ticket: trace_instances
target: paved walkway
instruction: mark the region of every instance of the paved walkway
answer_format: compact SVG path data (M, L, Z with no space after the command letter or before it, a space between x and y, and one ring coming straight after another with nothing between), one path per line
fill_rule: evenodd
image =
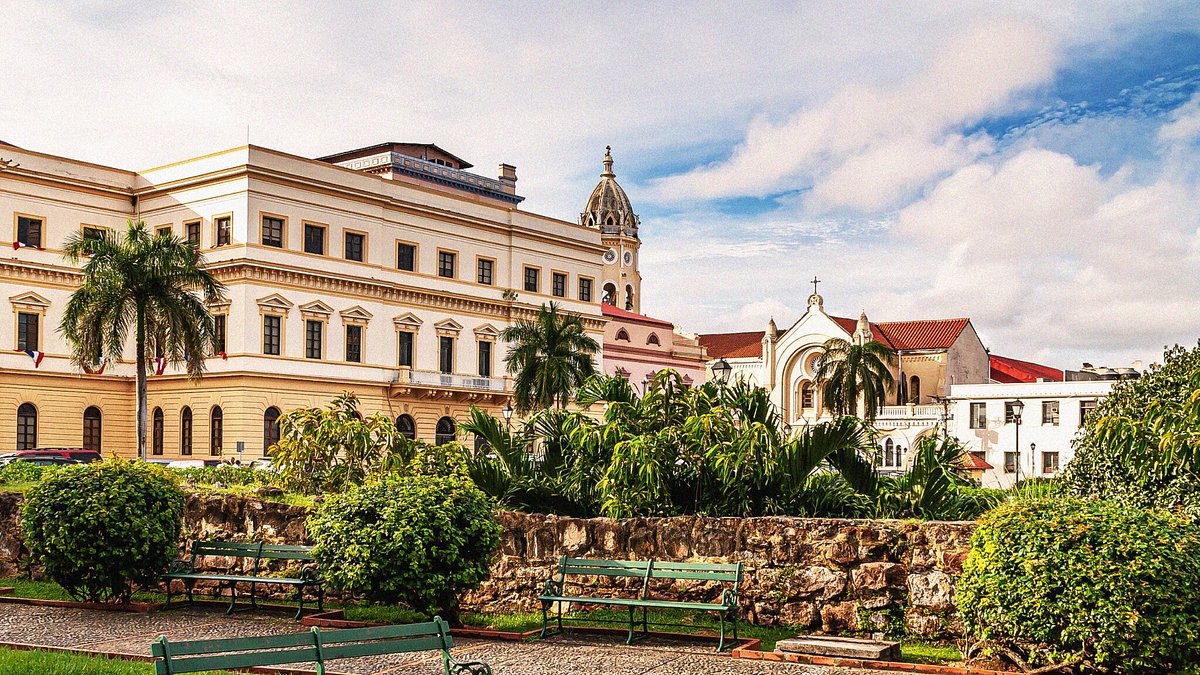
M819 667L732 659L727 655L716 655L712 646L694 641L652 638L631 647L625 645L620 637L599 635L571 635L530 642L511 642L456 639L453 653L458 659L488 662L496 675L533 675L571 673L594 675L636 675L646 673L661 675L879 675L879 671ZM75 649L116 654L149 655L149 644L161 633L173 640L279 634L304 630L294 620L268 612L246 612L228 618L217 608L195 607L140 614L0 604L0 642ZM350 675L442 675L440 652L421 653L339 660L329 663L329 672Z

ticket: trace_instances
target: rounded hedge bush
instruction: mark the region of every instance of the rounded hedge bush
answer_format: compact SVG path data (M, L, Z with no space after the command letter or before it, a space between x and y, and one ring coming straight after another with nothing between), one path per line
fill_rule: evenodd
M971 549L955 596L969 639L1022 656L1031 667L1067 663L1108 672L1168 672L1200 664L1200 527L1184 516L1157 511L1148 511L1104 501L1069 498L1050 498L1008 503L986 514L971 539Z
M135 590L155 585L177 555L186 497L168 469L141 462L114 459L83 465L64 467L50 474L28 492L22 509L21 526L33 562L43 567L46 576L61 585L74 599L92 602L127 602Z
M465 476L420 476L391 477L351 488L345 493L328 497L308 520L308 530L315 545L313 553L325 582L332 587L364 596L369 601L384 603L402 603L416 611L432 614L439 611L449 621L456 621L458 593L477 587L489 574L491 557L499 542L500 528L493 515L494 502Z

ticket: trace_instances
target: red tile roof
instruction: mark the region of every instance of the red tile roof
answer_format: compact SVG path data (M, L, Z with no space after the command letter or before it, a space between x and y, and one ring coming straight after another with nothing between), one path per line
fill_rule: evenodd
M1029 383L1036 382L1040 378L1050 381L1063 381L1064 374L1062 370L1057 369L1035 363L997 355L989 355L991 375L991 379L1001 383Z
M853 335L857 328L857 320L852 318L830 316L831 319L850 335ZM875 339L894 349L894 347L878 323L868 321Z
M652 325L671 329L675 328L673 324L664 320L659 319L639 314L616 307L607 303L601 303L601 308L603 315L621 321L627 321L647 325Z
M896 350L939 349L948 349L957 339L969 322L969 318L922 320L869 323L876 339ZM857 326L857 320L841 317L830 317L848 333L853 334Z
M963 468L970 470L981 470L986 471L994 468L991 464L971 452L963 452L960 458Z
M699 335L700 344L705 347L710 359L729 358L762 357L761 343L766 331L751 331L746 332Z

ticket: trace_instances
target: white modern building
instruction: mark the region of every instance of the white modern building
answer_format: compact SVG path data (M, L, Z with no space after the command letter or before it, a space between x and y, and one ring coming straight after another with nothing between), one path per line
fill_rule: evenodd
M952 415L949 424L950 433L964 443L972 454L990 465L982 474L982 487L1008 489L1019 480L1041 477L1053 477L1073 459L1072 443L1086 416L1111 390L1117 381L1090 381L1053 381L952 385L950 389Z

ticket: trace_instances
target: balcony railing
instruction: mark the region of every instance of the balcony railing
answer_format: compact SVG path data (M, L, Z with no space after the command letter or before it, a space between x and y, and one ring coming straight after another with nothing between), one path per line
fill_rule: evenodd
M435 371L406 370L398 371L396 380L397 384L409 384L430 387L464 389L483 391L502 392L506 391L508 378L502 377L488 377L443 373Z
M943 410L942 406L936 405L914 405L912 406L904 405L902 406L884 406L880 408L877 418L901 418L905 419L916 418L926 418L934 420L940 420Z

